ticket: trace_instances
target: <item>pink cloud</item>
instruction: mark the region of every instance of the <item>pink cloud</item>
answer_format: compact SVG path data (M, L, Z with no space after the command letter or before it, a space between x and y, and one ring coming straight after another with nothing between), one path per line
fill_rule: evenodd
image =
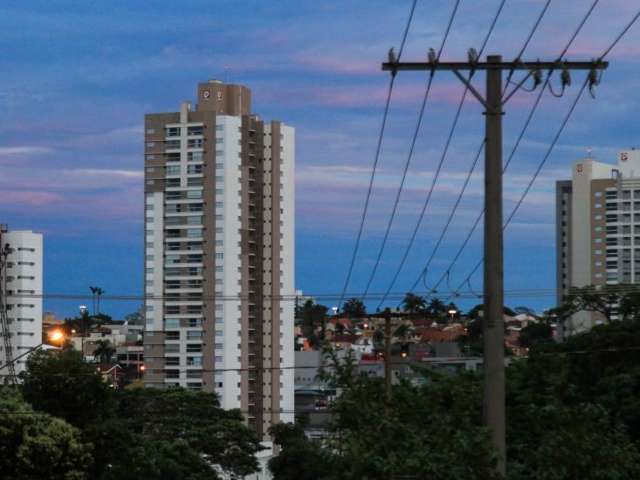
M63 200L62 196L56 193L43 191L28 191L2 190L0 193L0 201L5 205L24 206L22 205L37 206L45 206L59 203Z

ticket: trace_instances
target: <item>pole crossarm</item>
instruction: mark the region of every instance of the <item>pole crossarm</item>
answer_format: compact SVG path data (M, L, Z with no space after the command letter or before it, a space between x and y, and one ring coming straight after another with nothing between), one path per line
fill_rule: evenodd
M560 60L541 62L543 61L531 61L527 62L519 61L503 62L505 61L495 62L488 61L484 62L442 62L438 61L428 62L386 62L382 63L382 70L395 72L400 71L448 70L453 71L496 70L560 70L564 69L575 70L590 70L595 69L604 70L609 66L609 62L595 59L588 61L572 61Z

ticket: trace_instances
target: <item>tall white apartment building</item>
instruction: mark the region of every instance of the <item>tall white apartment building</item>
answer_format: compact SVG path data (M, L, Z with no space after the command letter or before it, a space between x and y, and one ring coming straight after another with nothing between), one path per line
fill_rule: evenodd
M557 282L558 304L562 302L571 287L640 283L640 151L634 150L619 151L617 165L599 162L590 158L574 162L572 180L558 181L556 188L557 258ZM570 333L588 329L603 320L600 314L589 312L580 312L572 317L568 326Z
M0 251L7 250L6 265L4 271L0 273L4 275L4 285L6 289L6 297L7 321L12 351L10 357L14 359L42 343L42 306L43 280L43 235L29 231L9 231L7 225L0 225ZM15 370L17 375L24 370L28 356L24 356L15 362ZM7 354L4 343L0 341L0 365L4 365L7 360ZM10 371L6 368L0 371L0 376L7 375Z
M175 385L217 393L224 408L239 408L246 414L249 423L265 440L269 426L280 421L293 421L293 370L294 360L293 320L295 306L281 297L294 298L294 129L277 121L268 122L251 113L251 92L247 87L211 81L197 85L198 104L182 103L179 112L150 114L145 116L145 292L146 298L145 385L159 388Z

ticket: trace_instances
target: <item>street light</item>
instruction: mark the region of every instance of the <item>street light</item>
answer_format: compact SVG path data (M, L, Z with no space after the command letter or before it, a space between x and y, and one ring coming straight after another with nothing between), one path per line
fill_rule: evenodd
M47 334L49 341L54 343L61 344L64 342L65 336L64 331L56 329L51 332ZM45 345L45 341L35 346L1 366L0 367L0 371L13 363L31 353Z
M449 309L447 313L451 316L451 321L453 321L455 316L458 312L457 310L453 309Z

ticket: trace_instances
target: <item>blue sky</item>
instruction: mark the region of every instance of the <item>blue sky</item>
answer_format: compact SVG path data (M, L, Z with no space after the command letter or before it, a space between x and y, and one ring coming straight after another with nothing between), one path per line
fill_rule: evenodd
M45 292L84 295L90 285L99 285L112 295L142 293L142 126L144 113L175 110L181 101L193 99L197 82L214 77L252 88L254 110L263 117L283 120L297 129L297 254L296 263L297 287L314 294L341 291L366 191L388 78L378 67L390 46L398 46L410 1L215 1L128 1L100 2L4 2L0 10L0 220L15 229L31 229L45 233ZM595 101L586 94L533 190L506 235L506 289L554 288L554 181L570 175L570 164L591 148L598 159L613 162L616 150L636 145L640 48L640 28L632 29L614 52ZM451 123L462 88L451 75L437 74L396 221L371 292L385 290L416 220ZM407 152L425 82L422 74L406 73L398 78L364 237L349 292L363 291L383 234ZM479 105L471 97L464 107L462 118L410 259L394 291L405 291L413 282L439 234L482 137L483 119ZM581 81L576 73L574 86L559 100L547 93L505 180L505 213L510 211L551 140ZM600 4L567 55L587 60L600 54L631 17L637 7L625 0L608 0ZM559 53L592 0L555 1L551 6L525 57L553 57ZM463 59L469 46L479 48L499 1L463 0L442 58ZM540 0L508 0L486 52L515 56L544 2ZM428 48L439 46L453 0L420 0L409 36L404 59L424 58ZM477 171L427 278L437 279L461 243L482 204L482 170ZM505 117L505 153L509 152L534 97L524 92L513 98ZM460 282L480 257L480 231L451 273L452 286ZM80 301L47 300L45 306L60 315L74 314ZM552 295L533 298L506 298L509 305L527 304L539 309L553 305ZM138 302L108 302L103 310L118 316L136 309ZM481 289L481 274L472 280L475 290Z

